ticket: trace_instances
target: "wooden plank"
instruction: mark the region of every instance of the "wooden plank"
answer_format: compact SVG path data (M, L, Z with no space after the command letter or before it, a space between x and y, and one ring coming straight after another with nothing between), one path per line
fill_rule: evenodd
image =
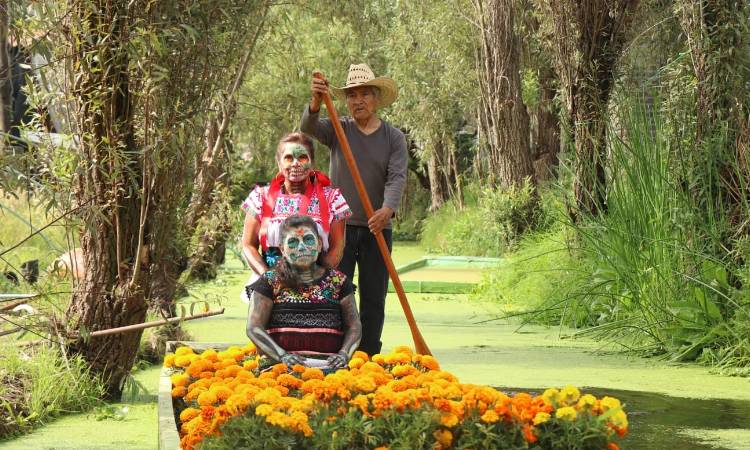
M170 377L170 370L167 368L162 368L159 384L158 403L158 450L180 450L180 439L174 412L171 393L172 385Z

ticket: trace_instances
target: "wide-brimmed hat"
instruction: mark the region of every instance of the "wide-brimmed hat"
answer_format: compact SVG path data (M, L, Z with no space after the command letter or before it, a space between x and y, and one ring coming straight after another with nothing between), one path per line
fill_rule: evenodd
M331 92L342 100L346 100L346 89L364 86L374 86L380 89L380 99L378 103L378 107L384 107L388 106L394 102L398 95L398 89L394 80L385 76L376 77L373 72L367 64L352 64L349 68L346 84L341 88L331 87Z

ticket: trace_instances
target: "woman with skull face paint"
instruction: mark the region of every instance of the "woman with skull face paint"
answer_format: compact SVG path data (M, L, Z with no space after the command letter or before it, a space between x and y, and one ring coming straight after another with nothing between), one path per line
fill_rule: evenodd
M312 365L308 357L325 359L325 367L334 370L345 367L361 340L361 325L353 294L353 286L344 274L335 269L319 266L317 262L322 246L315 221L306 216L291 216L283 222L281 230L281 248L282 260L249 287L252 303L248 319L247 335L265 355L290 367L295 364Z
M322 239L323 248L320 263L327 267L336 267L343 256L345 233L345 220L352 215L348 204L338 189L330 187L330 180L323 174L313 169L314 149L312 140L304 133L290 133L282 138L279 144L276 156L279 172L268 186L256 186L241 206L246 213L242 238L242 254L254 273L248 284L273 267L280 258L280 232L283 221L293 215L309 215L314 221L319 235ZM243 291L243 301L250 301Z

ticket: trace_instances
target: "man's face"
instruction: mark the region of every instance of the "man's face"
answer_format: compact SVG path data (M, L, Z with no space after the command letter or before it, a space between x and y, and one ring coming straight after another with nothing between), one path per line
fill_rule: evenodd
M307 148L297 143L284 143L282 152L278 163L279 169L286 179L291 182L299 182L303 181L309 176L312 169L312 159Z
M377 100L373 88L369 86L349 88L345 91L346 95L346 103L351 116L356 120L368 120L375 114L377 107Z
M322 244L312 229L308 226L304 226L294 227L288 231L282 243L281 250L284 257L291 266L300 269L306 269L312 266L316 261L322 249Z

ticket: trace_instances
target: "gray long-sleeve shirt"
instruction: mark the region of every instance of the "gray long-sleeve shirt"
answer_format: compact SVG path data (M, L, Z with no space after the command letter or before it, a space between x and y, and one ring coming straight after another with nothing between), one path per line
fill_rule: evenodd
M367 136L358 129L354 120L349 117L340 117L340 122L351 148L355 160L374 210L385 206L397 211L406 182L408 161L405 136L400 130L382 120L378 129ZM312 136L331 149L329 174L334 185L340 188L353 213L348 223L352 225L367 226L367 217L357 192L355 184L346 164L345 158L336 137L332 122L328 118L320 119L318 113L311 113L307 104L302 115L300 129L304 132ZM391 227L390 220L386 228Z

